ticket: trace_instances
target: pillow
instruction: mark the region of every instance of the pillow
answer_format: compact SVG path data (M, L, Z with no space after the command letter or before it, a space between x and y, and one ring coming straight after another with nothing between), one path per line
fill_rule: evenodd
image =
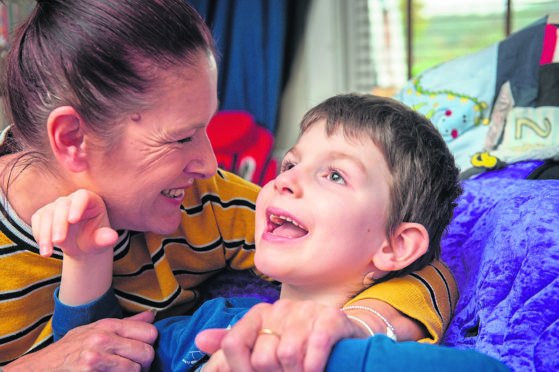
M493 89L496 77L497 45L493 45L477 53L465 56L439 65L426 71L409 81L394 97L429 118L440 132L454 156L458 167L463 170L471 167L470 157L483 149L483 142L488 130L490 108L494 97Z

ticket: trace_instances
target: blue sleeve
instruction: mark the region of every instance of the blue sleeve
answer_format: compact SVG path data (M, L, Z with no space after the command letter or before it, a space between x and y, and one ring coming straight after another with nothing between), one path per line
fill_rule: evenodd
M54 295L55 306L52 321L52 325L54 340L56 342L72 329L84 325L89 324L104 318L122 318L122 311L112 287L105 293L105 294L93 302L79 306L68 306L59 301L58 296L59 288L56 289Z
M502 363L486 355L473 350L461 350L439 345L426 344L414 342L395 342L382 334L366 339L346 339L339 342L334 348L330 357L326 371L331 372L337 371L386 372L390 371L421 372L445 371L462 372L482 371L487 372L510 372L509 368Z
M154 323L158 330L159 336L154 346L155 350L155 357L151 366L151 372L165 371L170 372L179 371L183 372L198 364L205 354L198 349L195 344L195 337L202 330L213 328L226 328L235 323L253 306L262 300L254 298L233 298L229 299L217 298L206 302L191 316L173 316Z

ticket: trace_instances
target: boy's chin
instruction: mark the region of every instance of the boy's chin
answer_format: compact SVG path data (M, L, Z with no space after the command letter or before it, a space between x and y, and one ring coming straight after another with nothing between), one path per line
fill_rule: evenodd
M281 263L276 260L271 261L261 257L257 257L258 253L255 253L255 258L254 260L256 269L265 275L275 280L279 281L283 281L285 276L285 272L281 268ZM255 251L258 252L258 249Z
M263 274L269 277L273 277L273 270L270 270L270 268L268 262L263 258L261 254L259 256L258 249L256 249L254 257L254 262L256 269L262 273Z

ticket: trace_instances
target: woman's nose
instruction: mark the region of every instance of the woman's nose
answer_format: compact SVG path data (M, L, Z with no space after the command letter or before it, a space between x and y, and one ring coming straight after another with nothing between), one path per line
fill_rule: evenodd
M210 178L216 174L217 170L217 162L215 154L211 146L210 141L206 133L200 141L200 145L197 147L195 156L193 160L189 162L185 168L185 172L196 175L199 179L206 179Z

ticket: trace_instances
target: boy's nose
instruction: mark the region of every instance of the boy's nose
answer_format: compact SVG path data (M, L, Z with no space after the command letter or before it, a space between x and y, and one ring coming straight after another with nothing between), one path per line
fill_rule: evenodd
M283 172L278 175L274 181L274 186L276 190L280 193L286 193L299 198L302 194L302 188L300 182L300 178L302 175L293 168Z

